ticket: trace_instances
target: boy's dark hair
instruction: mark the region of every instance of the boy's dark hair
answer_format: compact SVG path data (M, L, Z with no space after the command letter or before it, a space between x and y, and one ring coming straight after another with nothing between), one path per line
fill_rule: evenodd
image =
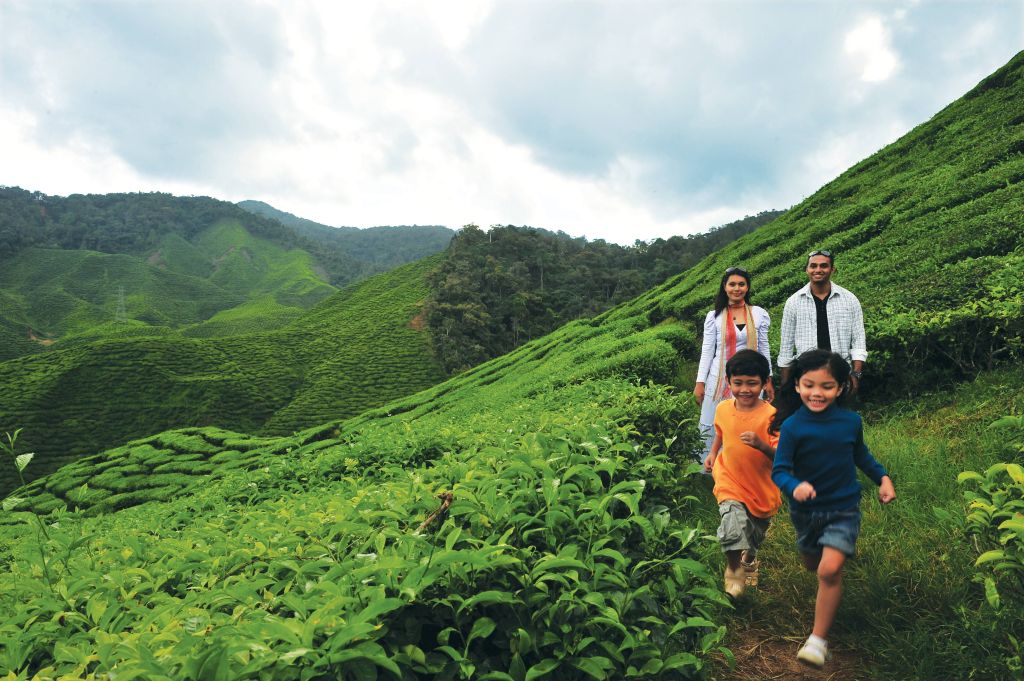
M776 412L769 427L769 432L778 433L783 422L801 407L802 401L795 387L803 374L827 367L829 372L843 389L836 402L840 407L846 402L850 394L849 388L850 366L843 357L831 351L822 349L814 349L802 353L793 363L788 379L780 388L775 400Z
M769 381L770 371L770 363L761 353L751 349L743 349L738 351L727 361L725 368L727 380L733 376L757 376L764 382Z

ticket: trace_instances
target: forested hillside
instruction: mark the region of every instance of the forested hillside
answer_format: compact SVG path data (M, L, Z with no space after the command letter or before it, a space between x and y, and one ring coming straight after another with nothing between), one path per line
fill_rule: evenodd
M275 220L290 228L316 246L315 252L318 260L330 264L337 253L358 261L350 264L340 260L335 267L327 267L331 271L338 271L355 266L350 274L360 279L436 253L445 249L455 233L451 228L440 226L381 226L361 229L352 227L331 227L281 211L263 202L250 200L239 202L238 206L251 213Z
M493 226L486 233L472 224L460 230L445 253L445 261L430 277L431 293L426 306L426 317L436 355L449 372L463 370L509 351L530 340L540 337L569 321L597 314L633 297L700 261L708 254L780 216L782 211L766 211L702 233L622 246L529 227Z
M6 504L45 511L66 500L70 509L48 536L35 538L31 514L3 528L2 660L16 676L215 679L397 678L567 679L708 678L713 663L727 664L731 629L759 616L761 605L778 602L770 631L795 640L808 629L810 577L797 575L789 525L780 520L768 549L767 599L730 608L718 588L722 554L706 538L716 510L705 479L690 475L696 413L690 397L700 321L726 266L743 265L754 272L754 299L778 317L784 299L805 281L802 269L808 250L825 247L836 252L837 280L864 301L870 355L863 389L870 406L868 440L895 479L900 499L884 512L865 495L865 530L843 587L849 591L833 639L861 664L852 679L1013 678L1021 668L1022 549L1019 509L1024 473L1004 465L965 479L975 495L967 518L955 473L1019 455L1021 424L995 436L986 426L999 412L1022 408L1021 363L1024 346L1024 233L1024 53L897 142L859 163L781 217L659 286L590 320L576 321L441 384L351 418L270 442L212 430L166 433L88 458L18 494L30 499ZM149 481L181 490L170 502L139 504L145 497L110 497L147 488Z
M68 343L107 337L159 336L178 331L190 336L209 337L280 328L341 287L444 249L453 232L445 228L392 227L356 231L344 238L332 238L330 228L300 224L296 229L229 203L205 197L178 197L157 193L50 196L13 187L0 187L0 341L0 361Z

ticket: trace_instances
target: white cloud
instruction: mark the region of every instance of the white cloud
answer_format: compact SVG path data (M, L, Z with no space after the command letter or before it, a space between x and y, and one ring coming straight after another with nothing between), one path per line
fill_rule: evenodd
M807 196L842 173L850 167L896 140L908 130L911 126L899 119L880 121L875 125L848 132L829 131L824 134L819 144L808 152L793 168L793 175L790 181L791 186L802 186L802 195Z
M624 243L697 231L770 208L785 208L937 111L1017 51L1022 8L910 2L884 16L833 3L640 3L398 2L362 3L163 0L159 3L0 2L0 182L54 194L151 190L210 195L228 200L261 199L289 212L328 224L526 224Z
M860 69L860 80L875 84L889 79L897 72L901 65L900 58L892 47L890 33L880 16L867 16L845 35L844 46L845 53L856 62Z

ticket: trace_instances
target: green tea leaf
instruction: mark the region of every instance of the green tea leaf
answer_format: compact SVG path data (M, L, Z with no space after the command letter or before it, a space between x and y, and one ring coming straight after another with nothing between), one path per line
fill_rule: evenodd
M560 662L552 658L546 658L535 665L531 666L527 671L525 677L525 681L531 681L535 679L543 678L545 675L549 674L559 667Z
M485 638L489 637L496 627L495 621L488 617L483 617L476 620L474 623L467 641L467 646L474 640L478 638Z
M1001 605L1000 595L994 581L991 577L986 577L984 583L986 600L993 609L998 610Z
M467 600L458 608L458 612L462 612L477 605L512 604L521 602L518 598L509 593L495 590L488 590L475 595Z
M998 549L994 549L985 552L980 555L975 562L976 567L989 562L1005 558L1005 551Z
M19 471L23 471L27 466L34 456L34 453L26 453L17 456L15 460L15 464L18 470Z
M614 665L608 658L600 656L593 656L577 659L572 661L573 665L593 678L603 680L609 677L609 670L613 669Z
M20 504L25 501L25 498L11 496L4 499L2 503L2 507L4 511L8 512L13 510Z

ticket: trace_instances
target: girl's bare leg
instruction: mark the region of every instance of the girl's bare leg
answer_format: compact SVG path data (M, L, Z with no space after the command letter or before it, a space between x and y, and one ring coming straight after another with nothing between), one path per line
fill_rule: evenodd
M846 560L846 555L839 550L829 547L824 547L816 566L819 584L817 593L813 634L827 640L829 631L833 623L841 600L842 584L842 570ZM805 555L805 566L809 566Z

